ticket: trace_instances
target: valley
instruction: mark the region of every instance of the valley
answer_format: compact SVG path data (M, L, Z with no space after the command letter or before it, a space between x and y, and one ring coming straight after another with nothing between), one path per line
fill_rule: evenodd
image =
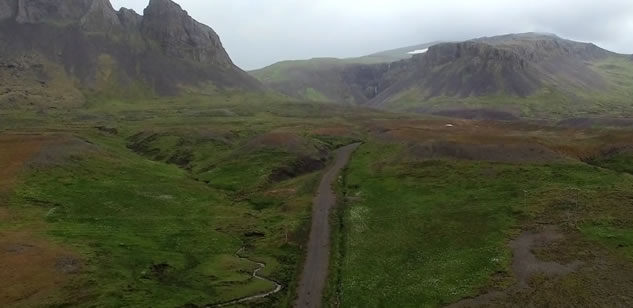
M337 147L362 141L334 186L339 200L332 216L331 264L324 294L325 302L345 306L379 306L385 304L443 306L493 291L510 292L511 296L494 298L493 304L523 300L538 305L560 299L548 291L579 293L578 301L599 297L605 306L625 302L614 295L628 292L630 285L624 282L631 265L628 202L632 189L629 171L631 136L629 129L571 128L553 125L452 119L395 114L363 108L276 101L248 103L249 97L233 96L234 101L211 101L206 98L190 98L185 102L158 100L125 104L102 102L79 113L55 111L24 121L3 122L3 149L11 148L27 134L39 144L20 172L7 174L15 187L3 207L2 233L17 235L5 238L3 258L25 257L36 249L51 249L51 261L37 261L63 288L46 289L28 282L30 275L12 278L31 288L4 298L3 305L25 306L27 298L57 305L82 306L90 302L105 306L137 305L158 299L163 307L191 305L203 307L270 292L277 287L269 281L252 278L253 271L265 264L258 274L284 286L280 292L239 305L293 306L310 231L312 199ZM555 226L565 239L545 243L534 252L538 259L563 264L583 262L573 273L557 276L529 276L527 288L513 289L514 280L511 241L525 231L539 232L543 226ZM12 112L3 112L3 118L11 118ZM37 290L37 296L21 297Z
M536 32L419 44L358 57L285 61L247 73L234 64L215 30L195 20L184 8L170 0L151 0L142 14L123 8L116 10L108 0L0 0L0 307L590 307L633 307L633 108L633 62L631 56L615 53L594 45Z

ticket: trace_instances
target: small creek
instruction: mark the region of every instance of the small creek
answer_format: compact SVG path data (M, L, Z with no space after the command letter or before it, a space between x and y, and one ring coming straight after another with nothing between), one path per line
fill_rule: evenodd
M239 254L246 248L242 246L235 254L240 260L244 260L258 265L258 268L254 270L251 274L253 278L260 280L269 282L275 285L274 290L257 294L250 296L237 299L227 302L216 305L212 307L223 307L233 305L250 301L263 298L270 296L279 292L283 289L282 285L277 282L272 280L265 277L259 276L259 272L265 268L266 264L259 262L257 262L245 257L243 257Z

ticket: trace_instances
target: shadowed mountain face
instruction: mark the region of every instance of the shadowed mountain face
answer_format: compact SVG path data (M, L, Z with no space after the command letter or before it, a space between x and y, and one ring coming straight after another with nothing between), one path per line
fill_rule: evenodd
M177 4L169 0L151 0L143 16L129 9L115 11L108 0L0 0L0 60L4 64L0 77L7 88L1 91L0 102L19 104L22 100L33 102L55 99L74 102L82 100L81 94L87 91L125 93L149 92L164 95L178 94L182 89L225 88L235 88L247 90L258 90L263 87L254 79L234 65L223 47L217 34L210 28L194 20Z
M550 34L526 33L476 39L462 42L430 44L427 51L396 62L373 64L344 63L330 61L324 65L309 65L316 60L288 62L274 65L251 73L264 83L291 96L306 98L306 94L312 94L312 98L336 102L344 102L393 108L396 104L400 109L404 103L408 110L424 110L430 101L449 100L458 104L462 101L491 96L515 98L529 98L545 91L554 91L573 100L577 99L576 92L607 92L613 83L599 65L611 60L620 62L607 64L606 68L631 69L630 67L620 67L622 56L600 48L592 44L569 41Z
M569 41L555 37L528 33L521 35L512 35L478 39L464 42L439 44L429 48L428 52L416 56L405 64L401 64L400 71L390 71L386 74L398 74L402 76L393 85L372 99L371 104L380 105L386 103L403 91L416 90L423 100L443 96L464 98L474 96L497 95L507 95L519 97L526 97L547 86L553 86L570 91L577 89L605 90L605 81L599 73L591 69L587 62L597 61L616 55L594 45Z

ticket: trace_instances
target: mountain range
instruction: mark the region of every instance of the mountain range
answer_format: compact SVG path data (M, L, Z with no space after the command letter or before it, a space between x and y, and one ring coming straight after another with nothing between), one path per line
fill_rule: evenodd
M419 50L417 54L399 59L387 59L382 63L364 63L346 59L318 59L277 63L250 73L266 85L289 96L305 99L365 105L390 109L424 112L442 112L455 109L490 108L504 110L518 115L523 114L540 115L556 113L562 114L603 112L602 107L611 106L619 110L628 105L633 83L633 63L630 56L613 53L590 43L582 43L564 39L552 34L534 33L525 33L481 38L461 42L429 43L426 51L416 47L400 49L400 54L407 55L407 51Z
M504 117L531 117L540 118L599 115L624 116L633 115L633 58L603 49L593 44L577 42L544 33L528 33L479 38L461 42L431 42L348 59L322 58L299 61L284 61L247 74L234 64L214 30L190 17L179 5L169 0L151 0L142 15L128 9L114 10L109 0L0 0L0 106L34 105L39 106L81 105L89 96L126 98L181 95L189 93L213 94L219 89L263 92L271 89L295 100L329 102L373 107L399 111L444 114L480 114L472 110L502 112Z

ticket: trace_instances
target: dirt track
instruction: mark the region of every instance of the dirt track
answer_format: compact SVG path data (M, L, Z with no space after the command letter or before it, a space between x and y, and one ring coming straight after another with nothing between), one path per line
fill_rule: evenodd
M328 274L330 250L330 234L329 217L331 208L335 206L336 202L336 196L331 186L336 180L339 173L347 163L352 153L360 144L353 144L338 149L335 153L335 161L334 165L330 167L323 177L319 186L317 194L313 200L312 222L307 252L307 256L299 285L297 290L298 297L294 307L321 307L322 294Z

